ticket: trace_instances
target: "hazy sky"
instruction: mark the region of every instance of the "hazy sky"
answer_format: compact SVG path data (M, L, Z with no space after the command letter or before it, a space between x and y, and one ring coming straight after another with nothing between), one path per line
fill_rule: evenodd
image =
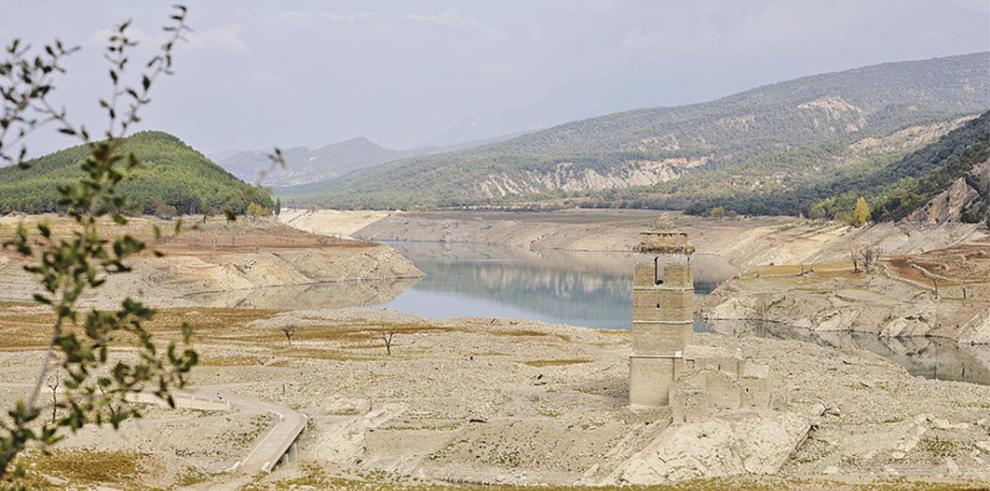
M315 146L362 135L387 146L406 147L463 134L455 130L474 118L503 121L490 128L519 130L569 117L640 106L696 102L782 79L876 63L990 50L990 0L868 0L622 1L618 0L426 1L271 1L190 1L191 42L177 53L176 76L162 82L143 127L167 130L204 151L302 145ZM95 122L97 98L106 92L108 78L100 58L107 27L133 17L136 36L151 45L161 38L160 27L173 1L22 1L0 0L0 39L5 44L15 36L39 43L56 36L84 49L74 57L56 99L78 118ZM51 150L64 142L43 134L31 152Z

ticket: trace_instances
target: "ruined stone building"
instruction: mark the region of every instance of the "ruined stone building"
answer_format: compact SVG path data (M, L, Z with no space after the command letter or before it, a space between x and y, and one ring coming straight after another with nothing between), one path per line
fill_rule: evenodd
M764 409L769 407L770 394L767 379L768 367L746 362L739 353L729 353L726 349L692 345L694 309L694 287L690 259L695 249L688 241L687 234L673 229L670 225L659 219L652 230L642 233L642 241L635 249L637 253L633 284L633 353L630 358L630 403L633 408L655 408L670 406L674 422L689 422L707 418L719 412L743 409Z

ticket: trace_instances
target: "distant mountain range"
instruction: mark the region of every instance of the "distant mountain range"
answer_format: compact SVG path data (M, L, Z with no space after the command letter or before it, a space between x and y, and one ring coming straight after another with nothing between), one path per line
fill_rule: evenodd
M157 131L143 131L127 137L121 145L122 152L133 152L143 163L133 176L119 185L119 192L138 207L137 212L151 214L180 214L217 213L229 208L236 213L243 212L250 202L271 209L274 203L268 193L258 191L221 168L173 135ZM87 145L77 145L25 162L30 168L0 167L0 214L12 212L39 213L60 211L58 187L73 184L84 175L79 163L90 154Z
M429 146L406 150L397 150L384 147L373 142L364 137L360 137L311 149L307 147L296 147L282 150L287 164L284 169L275 169L264 177L262 184L275 187L280 187L322 182L334 179L354 171L400 159L453 151L507 139L519 133L482 140L444 146ZM251 150L247 151L229 151L218 153L215 157L218 164L236 176L248 182L256 182L263 171L269 170L271 166L270 151Z
M453 142L481 140L489 136L521 131L532 132L576 120L645 107L664 106L709 100L765 83L766 75L746 64L749 60L722 59L715 63L692 67L689 76L671 76L668 65L662 61L646 57L628 61L599 79L567 82L530 104L524 104L490 114L476 115L462 120L426 142L433 145ZM727 79L725 73L734 73L733 77Z
M376 144L362 137L314 148L300 147L282 149L287 164L285 169L275 170L264 179L265 185L280 186L300 184L328 180L362 168L377 165L401 158L422 155L422 152L393 150ZM234 153L217 161L219 165L241 179L252 182L259 178L261 172L270 167L271 161L267 156L269 152L252 150Z
M710 102L681 106L632 110L560 125L500 142L439 154L418 155L357 171L333 181L279 190L284 200L299 204L344 208L426 208L460 206L498 206L553 202L565 206L617 206L683 209L715 197L780 192L874 167L884 166L938 138L990 106L990 52L925 60L882 64L833 73L810 76L753 89ZM765 209L764 214L786 211Z

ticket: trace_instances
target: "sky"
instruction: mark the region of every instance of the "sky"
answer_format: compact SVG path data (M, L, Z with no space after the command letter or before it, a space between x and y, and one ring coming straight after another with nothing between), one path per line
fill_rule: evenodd
M528 130L624 109L706 101L756 86L802 76L889 61L920 59L990 50L990 0L781 0L663 1L659 0L309 1L210 0L190 4L189 22L194 30L176 53L175 75L156 86L142 128L167 130L209 155L228 150L322 145L360 136L396 149L435 143L451 143ZM0 43L18 37L38 46L56 37L83 49L72 57L53 97L75 120L99 127L98 99L108 93L109 81L101 53L109 28L125 19L133 19L132 35L144 44L134 52L135 59L145 58L164 36L160 30L174 1L0 1ZM49 130L28 143L34 156L73 143Z

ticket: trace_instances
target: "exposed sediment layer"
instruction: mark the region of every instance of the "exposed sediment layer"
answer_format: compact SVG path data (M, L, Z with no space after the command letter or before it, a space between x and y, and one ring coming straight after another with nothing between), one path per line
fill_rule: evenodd
M332 211L308 212L310 232L333 236L345 233L361 239L380 241L417 241L497 244L526 250L555 249L574 251L597 251L630 252L639 240L639 233L649 228L659 212L642 210L569 210L545 213L504 212L390 212L372 217L364 211L344 212ZM988 237L986 228L973 224L944 224L940 226L881 224L859 229L838 223L782 217L744 218L717 220L670 213L673 223L689 235L699 254L718 256L745 270L758 265L828 261L845 258L851 247L881 245L889 254L913 254ZM354 231L355 223L366 225Z
M166 253L164 257L143 255L129 259L130 272L111 275L98 293L83 298L88 303L115 304L128 295L158 306L195 305L190 296L216 294L216 301L208 305L236 305L238 293L261 289L286 288L304 294L304 287L346 282L397 280L422 277L423 273L411 262L389 246L366 242L326 238L309 234L267 220L229 224L209 222L194 230L158 243L148 243ZM0 256L0 300L29 300L38 287L34 277L22 269L27 260L7 253ZM358 288L344 293L349 297L341 300L341 305L355 305L360 299L395 295L398 291L377 284L369 288ZM59 227L58 217L26 217L26 222L53 221ZM150 219L136 219L130 230L141 230L140 225L149 225ZM291 291L273 292L273 297L291 295ZM273 302L260 302L257 306L272 306ZM5 222L14 222L12 217L0 223L0 232ZM304 296L297 305L306 306Z
M770 321L812 331L849 331L869 333L884 337L917 336L934 336L950 338L966 344L990 344L990 242L976 242L915 254L888 256L868 272L862 266L854 267L852 261L801 265L760 267L727 281L709 295L699 309L706 319Z

